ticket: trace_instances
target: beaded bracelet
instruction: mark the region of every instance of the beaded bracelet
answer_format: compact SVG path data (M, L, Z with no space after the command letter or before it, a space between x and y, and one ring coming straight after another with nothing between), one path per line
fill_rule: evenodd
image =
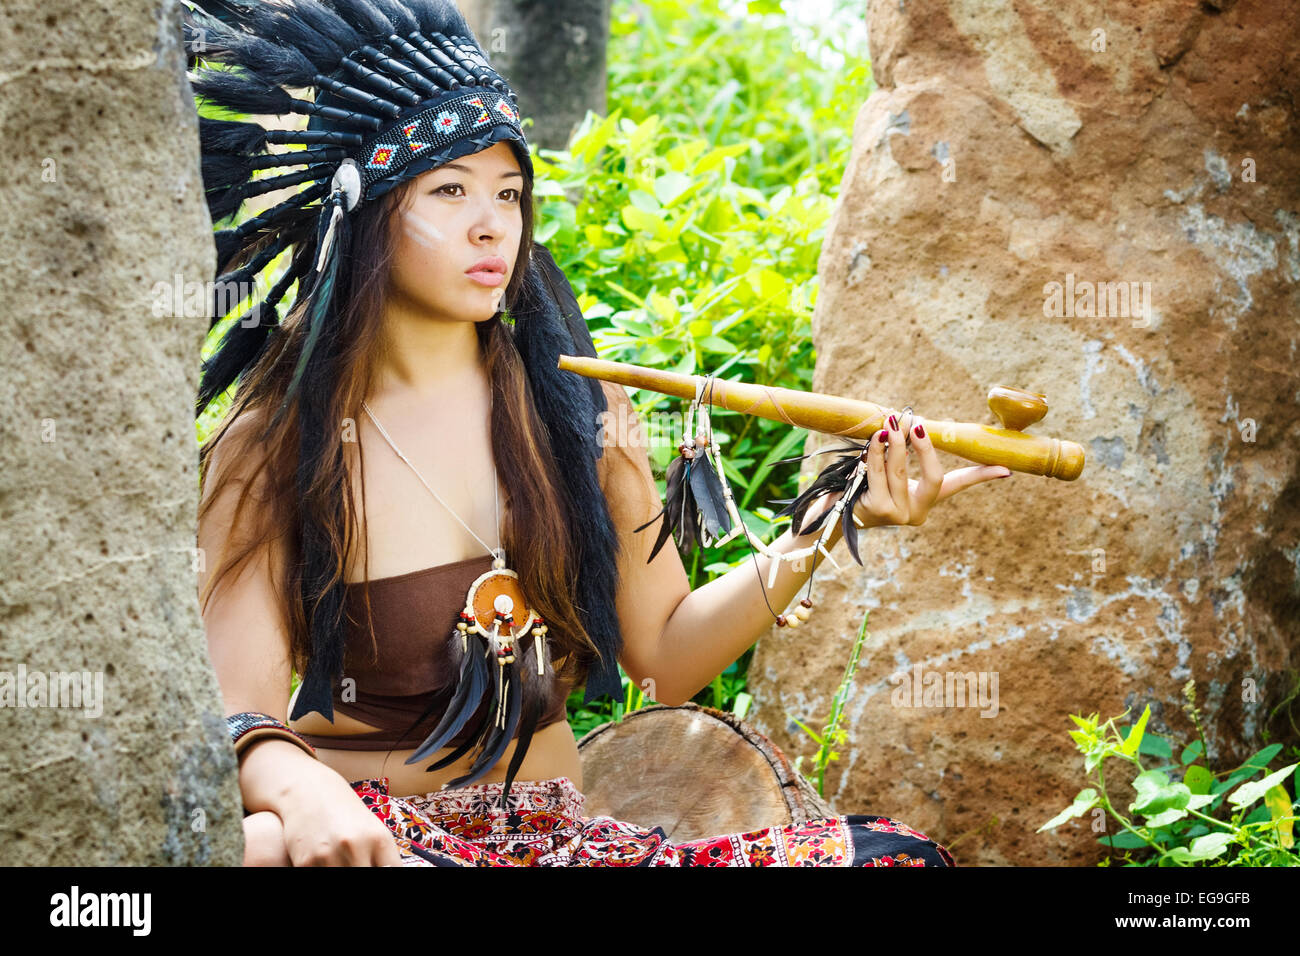
M302 748L313 757L317 757L315 750L304 738L273 716L257 712L242 712L237 714L227 716L226 721L235 751L237 760L246 749L258 740L270 737L278 737L288 740Z

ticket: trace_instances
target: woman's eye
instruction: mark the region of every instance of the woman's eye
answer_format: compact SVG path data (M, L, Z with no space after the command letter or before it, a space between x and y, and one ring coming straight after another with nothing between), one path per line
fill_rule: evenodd
M433 190L434 194L445 194L450 195L452 194L444 191L451 189L463 189L462 184L456 183L450 183ZM502 191L505 193L513 194L512 202L517 202L521 200L521 192L517 189L511 188Z

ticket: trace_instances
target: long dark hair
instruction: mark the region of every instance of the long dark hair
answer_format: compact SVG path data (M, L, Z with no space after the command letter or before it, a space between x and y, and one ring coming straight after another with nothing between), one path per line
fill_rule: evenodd
M204 609L221 578L237 571L273 541L284 536L289 559L278 580L294 669L304 675L312 657L313 630L343 628L344 607L337 601L354 541L365 541L365 478L360 481L362 515L354 513L351 477L344 454L344 430L360 420L361 402L371 386L373 353L379 346L389 273L396 243L395 215L416 179L409 179L348 216L350 238L340 263L332 322L336 346L326 355L334 388L311 397L319 441L302 443L301 405L291 405L279 424L269 425L288 389L306 334L301 295L259 358L239 382L230 412L200 451L200 485L205 501L200 520L235 476L234 469L220 469L216 487L204 492L211 455L220 446L222 461L241 461L240 478L247 476L234 513L235 528L254 488L265 489L252 541L240 541L207 582L200 599ZM506 495L503 501L503 544L530 602L546 621L557 678L581 684L597 651L578 614L575 589L582 543L575 540L569 507L546 426L540 418L511 326L499 316L476 325L492 396L491 446ZM533 245L533 182L526 169L521 194L523 226L514 272L503 297L506 315L519 300ZM363 568L365 613L373 651L367 553ZM234 422L247 414L258 425L230 432ZM304 482L300 464L306 452L315 463ZM309 578L312 559L328 573ZM325 661L326 673L336 673L341 661Z

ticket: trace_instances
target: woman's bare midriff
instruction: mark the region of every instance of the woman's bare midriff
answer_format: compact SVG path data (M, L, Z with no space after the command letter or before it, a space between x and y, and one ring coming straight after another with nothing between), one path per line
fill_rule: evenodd
M455 748L445 748L416 764L408 765L404 762L415 752L415 748L387 751L363 751L334 749L318 746L316 750L319 759L350 782L370 778L388 777L391 796L406 796L437 791L443 783L467 773L472 763L472 754L467 754L449 766L431 772L423 769L451 752ZM579 751L568 721L559 721L535 731L516 777L518 782L568 777L580 791L582 783ZM378 728L335 711L333 724L316 711L288 723L295 731L321 736L370 732ZM499 760L476 783L503 782L518 739L512 740Z

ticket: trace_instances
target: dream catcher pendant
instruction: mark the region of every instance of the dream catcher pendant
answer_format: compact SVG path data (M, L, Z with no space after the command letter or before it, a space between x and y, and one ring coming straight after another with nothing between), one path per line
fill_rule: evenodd
M517 573L507 568L503 555L499 550L493 560L493 568L478 577L470 587L457 625L463 653L470 654L470 634L482 637L485 643L482 653L496 662L495 675L496 683L494 724L502 729L506 727L512 687L519 683L514 679L515 643L531 631L537 662L537 675L544 676L546 672L545 638L548 628L539 614L529 607L522 591Z

